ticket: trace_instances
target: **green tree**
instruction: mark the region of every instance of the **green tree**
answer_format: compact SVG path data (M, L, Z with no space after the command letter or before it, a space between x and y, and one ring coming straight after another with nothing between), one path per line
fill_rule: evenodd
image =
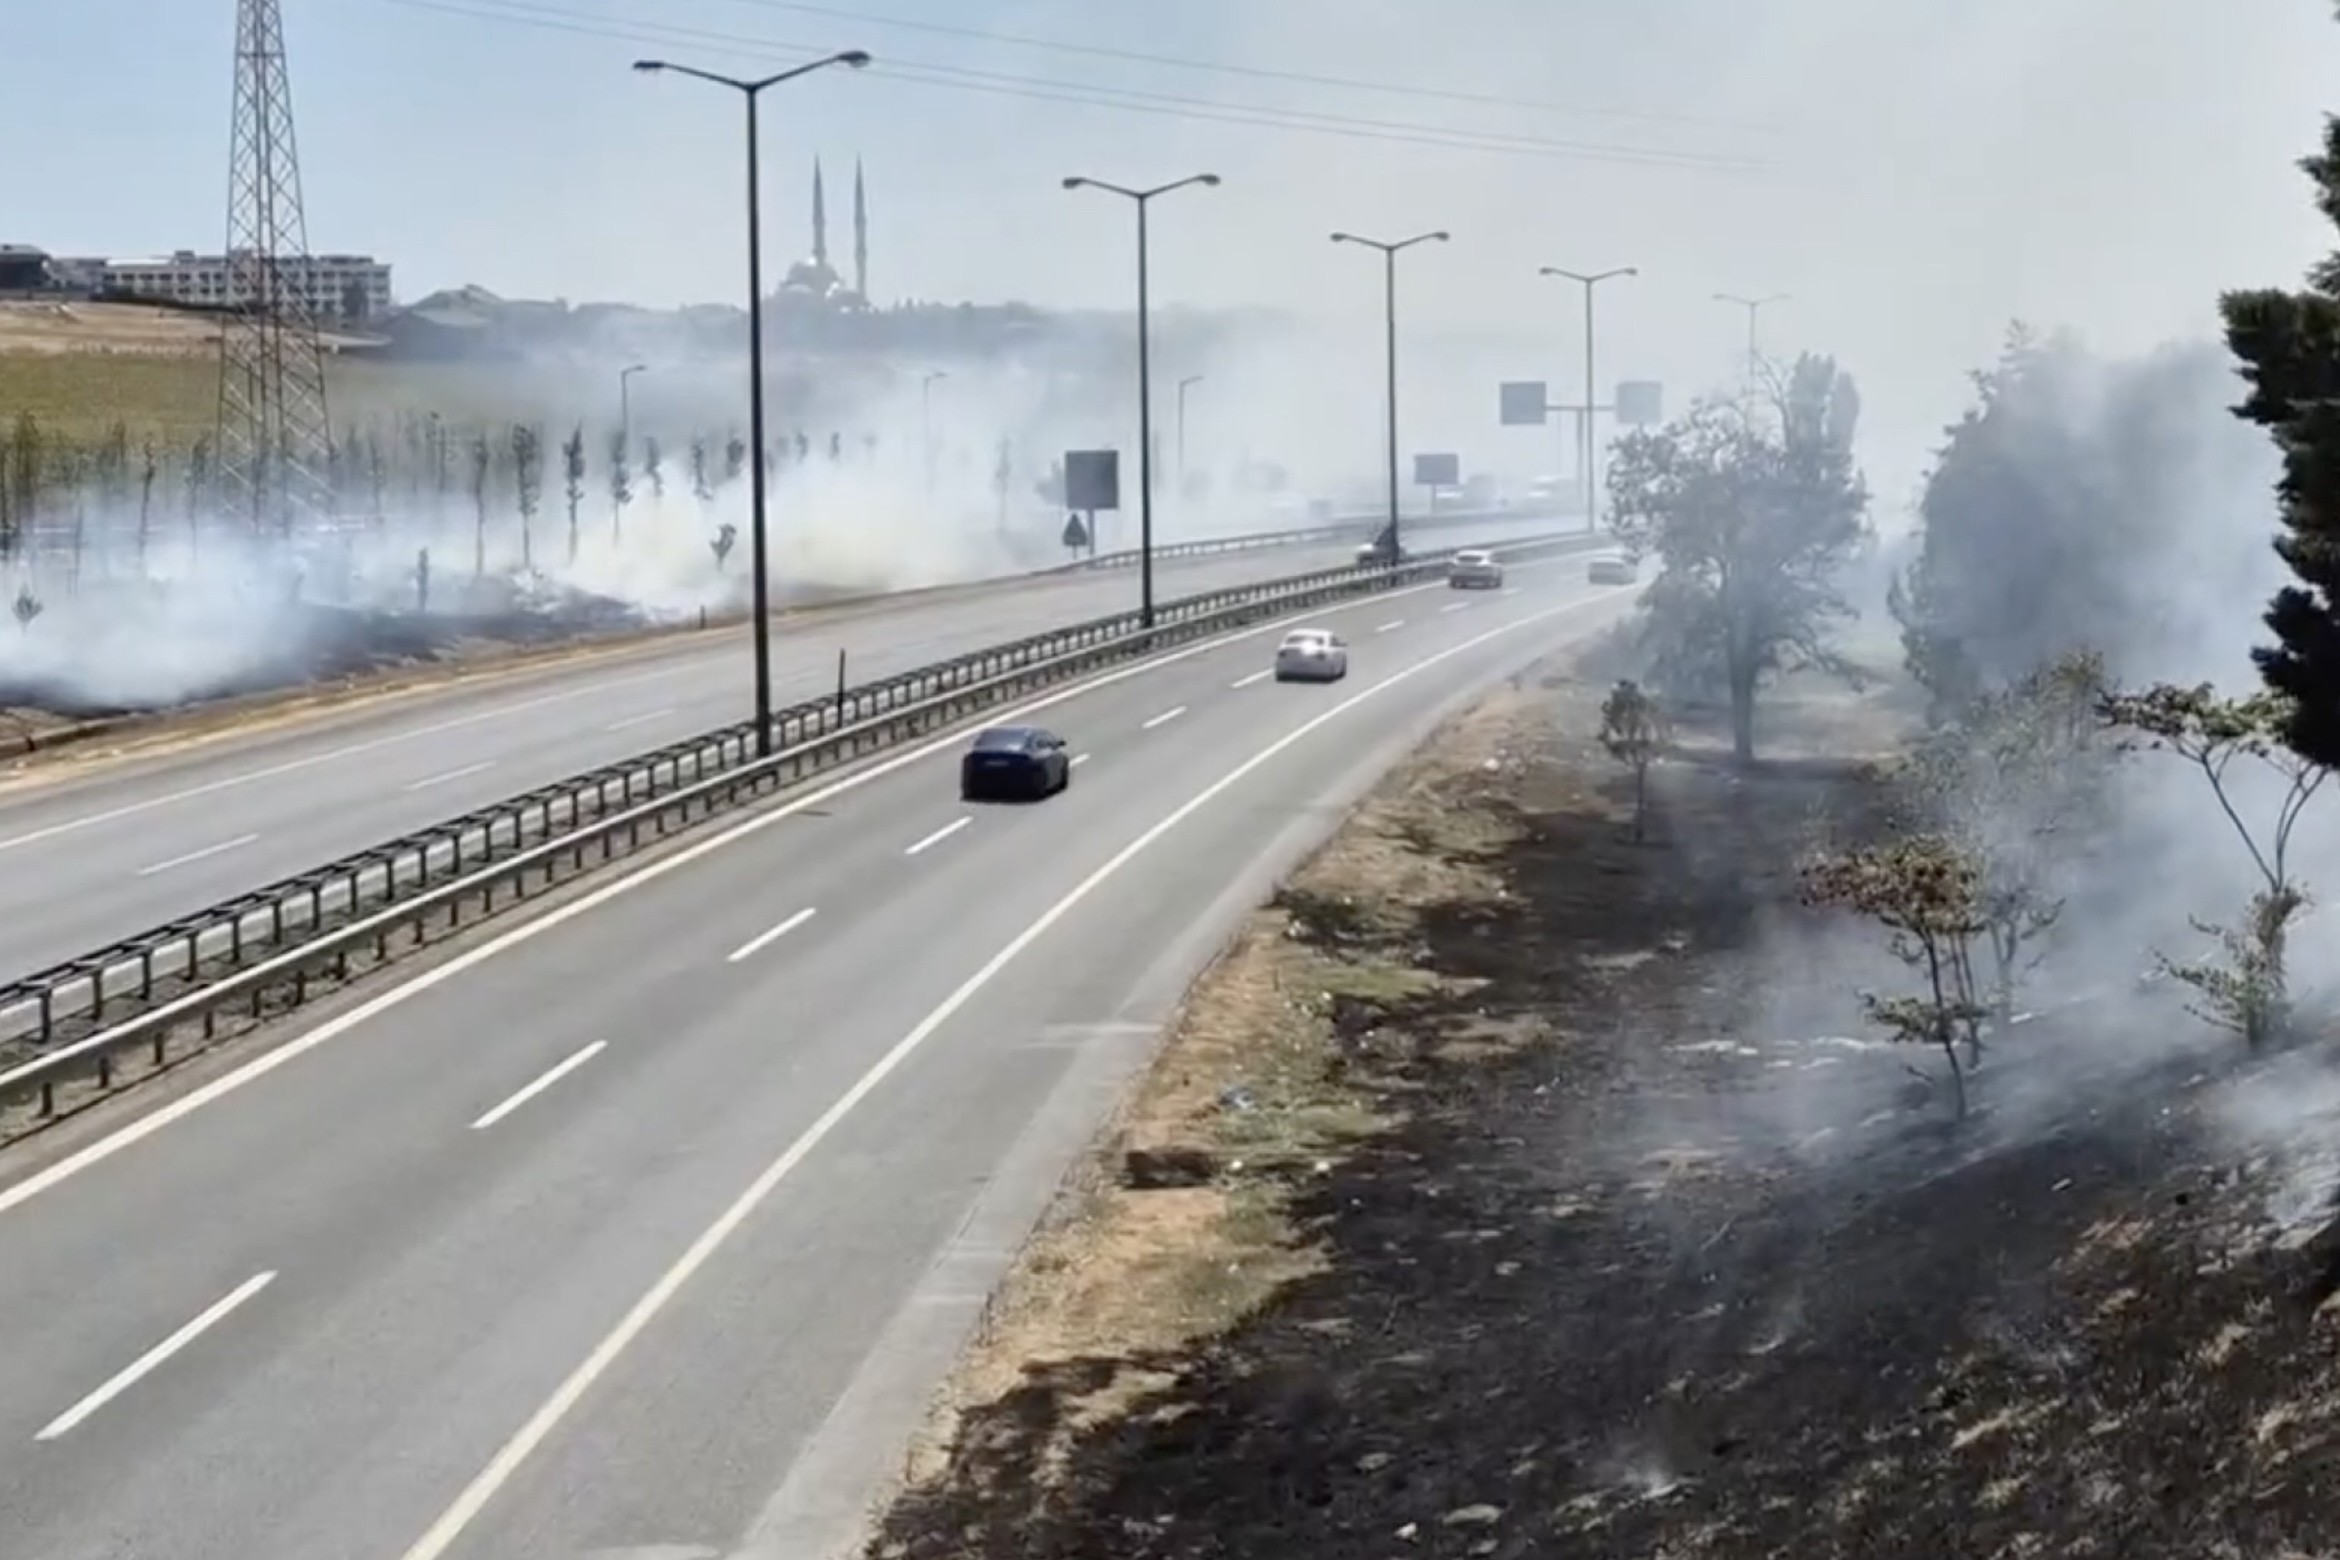
M664 456L661 444L654 434L644 439L643 474L648 484L654 506L662 505L665 492Z
M2283 473L2276 489L2283 532L2275 548L2297 581L2276 593L2264 618L2278 642L2255 653L2264 683L2284 698L2282 738L2297 752L2321 765L2340 764L2340 397L2340 252L2315 267L2303 291L2264 289L2229 293L2220 301L2229 344L2251 389L2236 412L2271 433L2282 455ZM2340 116L2326 116L2321 147L2298 165L2315 186L2317 207L2327 219L2340 226Z
M1735 754L1742 763L1756 757L1756 699L1767 677L1804 666L1849 671L1829 645L1829 628L1851 614L1834 580L1866 538L1867 489L1852 452L1860 402L1852 380L1828 358L1806 355L1793 366L1768 409L1709 400L1664 429L1633 432L1620 441L1609 475L1611 527L1633 552L1655 554L1661 565L1644 601L1644 642L1661 685L1681 693L1723 692L1730 703Z

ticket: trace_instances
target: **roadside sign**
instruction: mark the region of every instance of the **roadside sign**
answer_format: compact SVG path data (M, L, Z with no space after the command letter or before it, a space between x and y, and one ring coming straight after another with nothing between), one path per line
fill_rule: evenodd
M1065 489L1064 502L1068 510L1084 513L1119 511L1118 450L1069 451L1064 458Z
M1500 389L1500 424L1507 426L1540 426L1547 422L1549 403L1548 385L1543 381L1502 382Z
M1453 453L1416 454L1413 463L1415 486L1434 488L1452 488L1460 486L1459 456Z
M1615 415L1619 424L1630 427L1644 427L1655 426L1663 421L1663 392L1661 383L1654 381L1622 381L1616 387L1614 394Z

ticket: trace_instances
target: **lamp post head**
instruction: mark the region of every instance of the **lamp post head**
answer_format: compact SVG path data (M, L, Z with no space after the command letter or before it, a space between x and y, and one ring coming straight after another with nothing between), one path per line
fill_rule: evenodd
M1062 180L1062 187L1067 190L1075 190L1087 186L1091 181L1083 177L1077 176L1068 176Z
M1218 186L1223 182L1218 174L1206 172L1197 176L1193 182L1212 187Z
M1448 242L1451 238L1451 234L1443 229L1426 235L1430 239L1441 242Z
M634 62L632 68L635 72L648 73L655 73L663 71L668 68L666 62L653 59L642 59Z

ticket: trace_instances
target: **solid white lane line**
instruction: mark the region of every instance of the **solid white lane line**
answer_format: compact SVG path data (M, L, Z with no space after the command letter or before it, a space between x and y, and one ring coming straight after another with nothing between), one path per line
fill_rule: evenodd
M1152 730L1178 718L1187 712L1187 706L1182 705L1156 715L1142 723L1141 730Z
M1088 761L1091 755L1085 752L1071 757L1070 766L1076 768Z
M607 732L617 732L656 720L675 713L676 706L667 706L643 712L611 722L604 726L603 730Z
M1240 689L1248 687L1260 682L1272 675L1272 668L1255 672L1235 680L1229 685L1231 689Z
M495 760L486 760L409 783L403 789L410 792L426 789L481 773L495 766Z
M973 820L970 815L960 817L951 823L940 828L905 849L905 856L916 856L971 824Z
M257 841L260 835L253 833L218 843L138 869L136 875L143 877L157 874L241 848Z
M486 710L285 761L87 814L0 840L2 852L260 781L294 773L417 739L508 717L522 711L680 674L690 668L676 667L628 678L598 681L584 687L505 704Z
M267 1286L277 1275L272 1270L252 1276L43 1428L34 1436L37 1441L54 1440L68 1433L172 1357Z
M1332 706L1273 741L1141 833L1021 931L890 1049L769 1165L655 1283L521 1427L400 1560L440 1560L499 1491L627 1349L799 1165L896 1070L1031 945L1137 857L1218 796L1332 720L1438 664L1523 627L1606 600L1598 596L1532 612L1421 659Z
M727 962L741 962L810 920L816 915L815 907L805 907L744 944L727 956Z
M550 1069L471 1123L472 1130L483 1130L496 1124L576 1069L582 1066L606 1048L607 1041L597 1040L587 1045Z
M1372 632L1378 634L1384 634L1404 626L1405 619L1397 619L1377 626Z
M477 967L683 868L910 766L944 754L963 752L966 734L959 730L871 763L792 800L756 814L544 912L418 973L204 1084L163 1103L40 1170L0 1188L0 1216L219 1100ZM1011 725L1109 686L1243 642L1289 631L1285 620L1235 630L1050 691L995 718ZM1630 586L1586 596L1553 611L1593 606L1633 592ZM1428 583L1392 593L1399 595L1445 587Z

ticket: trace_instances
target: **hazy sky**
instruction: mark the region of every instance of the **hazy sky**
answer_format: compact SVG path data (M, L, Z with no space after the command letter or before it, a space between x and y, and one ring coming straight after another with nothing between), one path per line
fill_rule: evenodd
M1644 270L1602 294L1607 361L1690 389L1730 372L1744 317L1709 300L1716 290L1794 295L1765 317L1769 343L1837 350L1904 441L1951 415L2011 316L2076 327L2108 349L2208 332L2220 286L2291 281L2325 244L2293 165L2340 96L2340 31L2325 0L963 0L284 0L313 246L390 258L402 296L469 281L509 295L673 301L737 297L741 163L738 101L697 83L629 74L643 52L745 73L839 47L870 48L879 68L812 78L766 100L767 233L779 262L807 248L807 166L817 151L831 167L832 236L843 238L853 157L869 163L876 293L1120 306L1129 290L1129 218L1120 203L1058 189L1067 172L1140 184L1210 168L1228 181L1158 207L1155 283L1164 301L1306 305L1374 320L1380 279L1372 257L1325 242L1334 226L1391 236L1443 225L1456 241L1406 258L1408 321L1508 331L1561 370L1573 361L1576 295L1534 275L1538 264ZM217 248L223 216L233 0L0 0L0 131L10 146L0 237L73 253Z

